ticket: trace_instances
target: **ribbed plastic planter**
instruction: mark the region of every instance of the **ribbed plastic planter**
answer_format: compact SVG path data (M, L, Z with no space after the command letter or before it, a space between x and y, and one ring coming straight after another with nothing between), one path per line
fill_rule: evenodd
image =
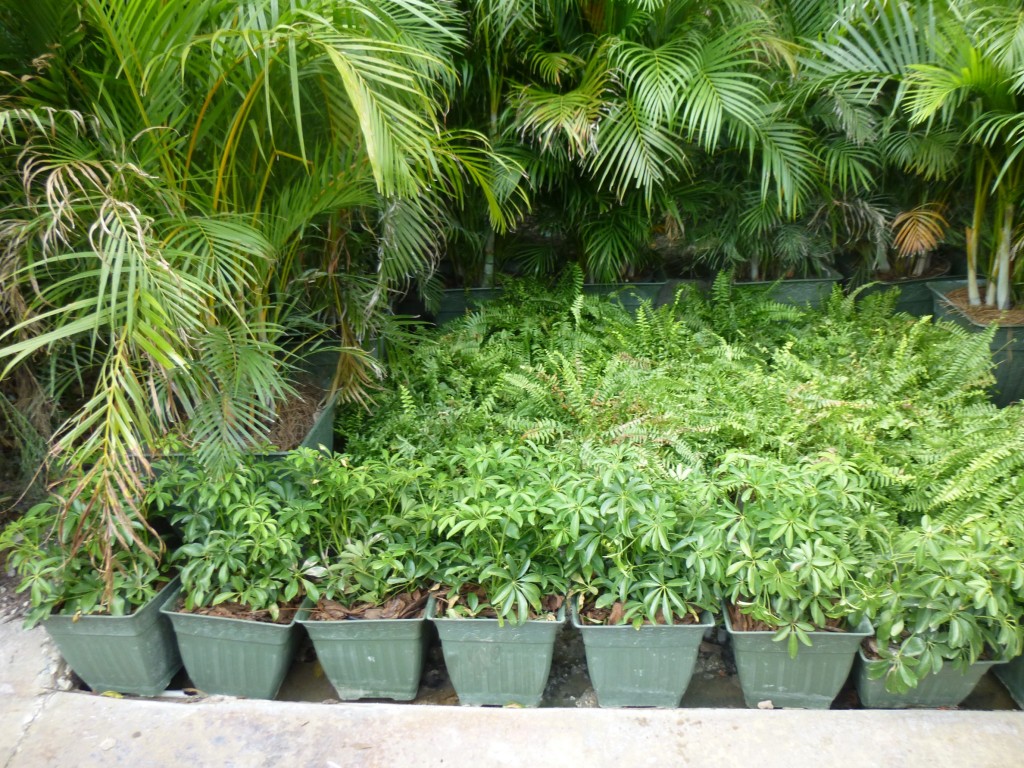
M880 709L899 709L915 707L954 707L970 695L986 671L1003 662L995 661L979 661L972 665L964 672L947 662L937 674L928 674L921 678L916 687L902 693L895 693L885 690L885 678L871 679L869 675L872 668L885 667L885 662L866 659L862 647L858 653L856 675L856 686L861 703L864 707Z
M1024 326L1001 326L997 331L990 345L994 362L996 366L994 373L996 381L991 399L997 406L1005 406L1024 397ZM965 280L950 280L931 281L928 286L933 298L933 314L936 319L950 321L974 332L983 332L988 326L973 321L966 317L946 299L946 295L952 291L967 285Z
M426 618L387 619L309 620L310 607L306 605L297 617L297 622L305 628L313 643L319 662L340 699L383 698L398 700L413 700L417 695L423 664L426 636Z
M859 296L864 297L877 293L898 290L899 296L894 307L895 311L904 313L917 317L921 317L933 314L933 296L928 284L936 280L936 276L925 278L913 278L891 282L878 282L867 286L860 292Z
M165 689L182 664L170 622L161 613L161 607L175 594L179 583L176 577L149 603L129 616L85 615L75 619L71 616L53 615L43 622L44 627L73 671L95 692L111 691L147 696L157 695Z
M435 322L436 326L442 326L501 297L504 289L498 288L462 288L460 289L448 289L443 292L439 309L435 316Z
M645 625L635 629L632 625L603 626L582 624L574 602L570 608L571 622L583 636L589 675L601 707L646 707L673 708L678 706L690 682L705 631L714 625L711 613L705 613L700 624L684 625Z
M654 282L616 283L588 283L583 286L584 295L609 297L630 312L634 312L644 300L649 300L656 306L663 302L666 281ZM504 292L502 288L464 288L445 290L435 320L436 325L441 326L502 297Z
M728 610L724 610L725 625L731 639L739 678L746 705L752 708L770 700L773 707L819 709L828 709L848 677L861 641L873 633L870 624L865 618L853 632L811 632L812 646L800 645L796 658L790 658L787 642L777 642L772 639L775 633L770 631L733 631Z
M1024 656L1018 656L1005 665L1001 665L996 668L994 673L1004 685L1018 706L1024 709Z
M585 295L608 297L613 301L621 304L623 308L632 313L636 312L642 302L648 301L656 305L666 282L645 282L629 283L587 284L582 288Z
M276 624L179 612L175 610L178 596L176 592L161 609L172 622L184 665L194 686L207 693L259 699L274 699L292 662L300 635L294 619L289 624Z
M564 622L565 610L563 605L555 621L531 620L519 625L501 624L495 619L451 619L436 617L436 604L431 597L426 614L435 625L440 636L445 663L461 705L470 706L493 705L502 706L511 704L533 708L539 705L549 675L555 639Z
M740 291L749 290L758 290L766 292L770 299L779 303L802 307L818 308L828 300L834 286L838 284L841 276L833 270L828 270L826 275L815 278L801 278L787 279L780 282L767 281L735 282L733 288Z

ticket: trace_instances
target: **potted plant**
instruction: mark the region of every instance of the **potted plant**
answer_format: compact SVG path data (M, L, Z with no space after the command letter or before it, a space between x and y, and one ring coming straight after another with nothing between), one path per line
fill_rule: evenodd
M546 460L551 454L540 447L515 448L496 442L456 447L435 479L435 493L415 513L428 519L440 540L438 582L428 608L428 617L437 627L448 672L462 705L501 705L538 706L549 674L555 638L564 621L565 561L554 540L545 529L547 520L546 496L552 485Z
M169 600L179 582L162 558L163 544L140 515L125 522L136 529L129 545L117 549L111 557L114 567L109 581L99 569L102 542L93 538L78 539L80 518L87 512L88 496L78 496L66 502L52 498L30 508L23 517L7 526L0 536L0 551L9 550L7 561L21 576L20 591L29 591L31 608L25 623L28 628L41 622L74 672L95 692L113 691L148 696L160 694L182 665L170 623L160 613L161 606ZM70 479L57 489L57 494L77 486L78 479Z
M156 485L172 490L161 503L174 505L172 523L179 527L182 542L170 559L181 568L181 587L161 609L172 621L186 670L195 686L207 692L254 698L274 699L289 667L299 638L294 617L306 592L316 594L306 558L311 531L320 507L311 499L303 477L288 461L248 458L224 473L195 469L184 462L161 473Z
M725 625L731 639L744 698L748 706L828 708L848 676L860 641L870 634L870 625L864 617L857 570L884 529L885 518L870 501L869 483L849 464L830 451L789 463L773 458L730 452L723 456L714 478L721 511L697 521L693 529L711 543L717 540L728 554L722 587L725 604Z
M427 636L425 618L429 579L439 566L422 522L416 523L403 515L403 502L426 473L424 467L403 461L369 460L356 465L343 455L327 455L309 450L296 452L293 465L308 477L311 496L323 509L313 530L318 565L308 571L317 576L317 583L296 619L309 633L321 666L341 699L382 698L411 701L418 692Z
M678 707L690 680L705 631L713 626L712 610L716 609L724 555L719 549L705 547L700 537L688 535L689 522L708 511L691 476L683 483L645 470L643 458L628 446L587 449L591 465L567 486L562 478L562 492L569 501L582 497L592 502L580 512L579 535L570 551L570 576L574 584L570 602L571 623L582 633L590 678L602 707ZM577 515L578 503L561 507Z
M880 708L931 707L954 707L969 695L979 680L989 669L1021 651L1024 635L1020 622L1024 607L1014 582L1019 582L1023 563L1006 544L1006 536L993 521L977 517L955 525L939 523L926 516L917 524L908 526L896 538L890 551L883 552L873 570L867 603L875 634L861 645L856 685L863 706Z

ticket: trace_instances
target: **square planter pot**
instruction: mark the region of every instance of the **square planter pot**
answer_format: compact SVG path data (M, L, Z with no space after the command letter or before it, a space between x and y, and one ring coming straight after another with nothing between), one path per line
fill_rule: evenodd
M313 643L319 662L340 699L383 698L405 701L414 699L418 692L427 638L425 618L387 619L311 620L309 616L312 606L305 605L295 620L305 628Z
M172 622L184 665L194 686L207 693L259 699L274 699L291 664L300 637L294 619L286 625L178 612L174 610L179 596L176 591L161 610Z
M162 606L176 594L179 582L176 577L162 589L154 599L129 616L86 615L74 620L72 616L52 615L43 622L44 627L73 671L95 692L112 691L153 697L163 691L182 665L171 624L161 612Z
M861 641L873 633L870 623L865 618L853 632L810 632L812 646L800 645L796 659L789 656L787 642L775 642L773 631L733 631L728 610L724 610L725 625L731 639L739 677L746 705L755 709L761 702L770 701L774 707L828 709L848 677Z
M1008 664L997 666L994 673L1004 685L1018 706L1024 709L1024 655L1015 657Z
M435 324L439 327L480 308L490 302L500 298L503 294L503 288L463 288L459 289L447 289L443 291L439 308L435 316Z
M878 282L867 285L859 292L859 297L865 297L873 294L896 290L900 292L894 308L894 311L908 314L915 317L921 317L934 314L933 303L933 294L928 284L942 278L938 275L924 278L911 278L890 282Z
M639 628L628 625L607 626L582 624L573 600L570 610L572 624L580 631L583 637L589 675L601 707L648 707L677 708L690 682L705 631L714 625L713 616L705 611L701 623L688 625L644 625Z
M549 675L555 639L564 622L565 607L560 608L556 621L531 620L519 625L501 624L495 619L452 619L436 617L436 601L431 597L427 607L427 616L435 625L440 636L445 663L461 705L468 706L494 705L501 706L512 704L534 708L540 703Z
M644 301L649 301L655 306L659 304L659 299L666 284L664 280L660 282L606 283L585 284L582 291L585 295L605 297L619 304L633 315Z
M735 282L733 288L740 291L749 290L763 290L771 300L780 303L800 307L820 308L828 299L834 287L842 277L830 268L824 276L813 278L798 278L775 281Z
M898 709L914 707L954 707L970 695L981 678L989 669L1004 662L998 661L978 661L963 672L948 661L937 674L928 674L920 679L917 686L903 693L895 693L885 690L885 678L871 679L868 673L874 668L887 666L883 661L867 659L862 648L858 651L856 674L856 687L863 707L883 709Z
M1005 406L1024 397L1024 326L1001 326L997 330L990 346L995 367L994 375L996 380L992 395L992 402L999 406ZM956 289L967 286L967 280L937 280L927 283L933 298L933 312L935 319L953 322L973 332L983 332L988 327L973 321L966 317L946 299L946 294ZM984 286L984 281L979 281L980 285Z

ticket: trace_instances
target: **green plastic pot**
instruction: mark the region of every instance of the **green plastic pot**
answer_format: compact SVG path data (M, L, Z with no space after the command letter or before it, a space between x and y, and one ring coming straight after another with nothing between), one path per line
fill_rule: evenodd
M498 705L539 706L549 674L555 639L564 622L565 610L563 605L554 621L532 620L519 625L501 624L495 619L451 619L436 617L436 603L432 597L427 606L427 616L437 628L447 669L462 706Z
M460 289L448 289L443 291L439 309L435 316L435 324L440 327L501 297L504 289L498 288L462 288Z
M587 284L583 286L584 295L607 297L619 304L630 313L634 313L644 301L649 301L655 306L666 283L662 282L612 283L603 283Z
M294 620L287 624L277 624L230 618L176 612L178 591L160 609L172 622L185 668L194 686L207 693L258 699L274 699L294 658L299 638L298 628Z
M95 692L113 691L144 696L154 696L164 691L182 664L171 625L160 609L176 592L179 582L177 577L162 589L154 599L129 616L84 615L77 618L56 614L49 617L42 624L73 671Z
M712 614L705 612L699 625L644 625L638 628L628 625L607 626L582 624L574 601L570 608L571 622L583 636L589 675L601 707L645 707L674 708L678 706L690 682L705 631L714 625Z
M1004 685L1018 706L1024 709L1024 656L1017 656L1007 664L1001 665L995 669L994 673Z
M728 610L724 610L725 625L731 639L739 678L746 705L754 709L763 702L770 701L773 707L819 709L828 709L847 679L861 641L873 633L868 619L862 620L855 631L839 632L818 631L809 633L812 646L800 645L797 656L792 659L788 652L788 641L778 642L772 639L775 633L770 631L733 631Z
M312 641L320 664L340 699L383 698L405 701L414 699L418 692L425 650L426 632L425 618L387 619L309 620L311 605L305 605L295 620L305 628Z
M1005 406L1024 397L1024 326L1001 326L996 332L990 346L995 367L994 373L996 381L993 389L992 402L999 406ZM967 280L950 280L931 281L928 286L933 298L933 312L935 319L953 322L973 332L982 332L988 329L986 325L977 323L966 317L945 299L947 293L967 285ZM984 287L984 281L979 281L980 285Z
M883 661L867 659L862 648L858 651L856 675L856 686L861 703L864 707L880 709L900 709L914 707L955 707L970 694L987 671L1002 662L998 661L978 661L963 672L948 661L938 673L926 675L920 679L917 686L903 693L894 693L886 690L884 678L870 679L870 670L888 666Z
M796 278L779 281L760 281L734 282L733 287L737 290L758 290L766 292L769 298L776 302L793 306L818 308L827 301L834 287L839 282L841 275L830 268L823 276L815 278Z
M894 311L908 314L915 317L922 317L934 314L933 295L928 285L936 280L936 275L925 278L911 278L890 282L878 282L865 286L857 296L864 297L877 293L898 290L899 296L894 307Z

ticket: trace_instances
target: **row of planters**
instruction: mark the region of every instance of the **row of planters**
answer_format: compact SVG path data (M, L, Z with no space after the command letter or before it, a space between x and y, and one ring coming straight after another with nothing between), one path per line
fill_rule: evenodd
M221 477L183 465L162 470L146 501L154 529L150 551L123 565L121 585L135 588L131 601L116 603L88 578L88 547L72 560L52 554L51 519L41 507L4 539L36 606L30 620L103 611L126 615L161 585L157 556L166 541L182 584L162 594L191 678L206 690L272 697L287 662L254 687L230 689L206 677L206 667L232 665L253 676L259 640L227 651L223 627L258 627L289 648L292 618L307 625L326 669L333 663L321 635L337 625L350 633L379 617L408 633L411 649L377 635L355 657L404 668L404 684L367 684L353 671L331 675L342 698L414 694L423 629L407 619L425 609L438 626L451 676L462 703L537 704L547 675L551 642L566 611L584 633L591 675L602 705L675 706L682 695L700 636L717 616L730 631L748 705L827 706L861 652L862 698L868 705L904 706L908 690L924 693L941 677L950 677L966 690L918 702L945 705L967 694L980 668L1021 654L1024 568L1020 481L1024 428L1020 409L989 406L989 339L891 313L891 299L877 297L858 304L837 294L817 313L738 296L722 281L705 297L683 291L670 306L629 312L583 294L569 281L552 294L528 290L452 324L444 335L426 338L396 369L373 414L346 412L338 423L347 440L345 456L297 452L276 463L252 461ZM64 520L57 541L73 536L74 520ZM529 673L505 664L526 658Z
M131 587L115 616L90 616L81 573L49 567L53 592L37 602L38 614L70 663L91 688L154 695L164 689L183 662L194 685L210 693L273 699L289 668L304 625L338 697L413 699L418 690L426 636L424 618L435 621L454 686L462 703L538 705L547 680L554 640L567 612L583 635L590 674L602 706L677 706L687 687L701 640L719 615L729 631L747 705L829 707L860 651L858 690L865 706L952 706L968 695L983 672L1020 649L1020 561L1003 549L1004 540L995 526L973 526L970 540L928 520L892 539L884 516L857 509L861 480L835 456L823 455L794 468L744 455L729 456L714 477L672 482L643 477L641 458L631 446L560 445L551 451L483 444L452 457L449 467L350 463L349 457L300 450L280 462L253 461L225 479L184 467L167 468L152 490L153 510L169 509L182 538L165 569L145 557L133 564ZM28 571L31 547L15 549L15 564ZM56 602L66 615L48 615Z

